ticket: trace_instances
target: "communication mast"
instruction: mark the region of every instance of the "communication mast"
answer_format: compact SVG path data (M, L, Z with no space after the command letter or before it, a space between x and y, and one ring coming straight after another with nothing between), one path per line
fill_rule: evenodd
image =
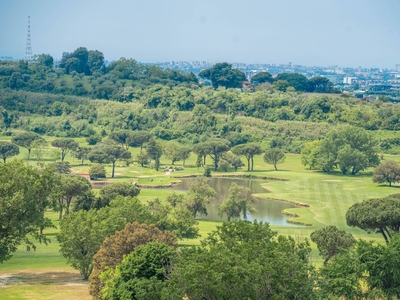
M26 48L25 59L26 61L30 61L32 58L32 51L31 42L30 25L30 16L28 16L28 24L27 39Z

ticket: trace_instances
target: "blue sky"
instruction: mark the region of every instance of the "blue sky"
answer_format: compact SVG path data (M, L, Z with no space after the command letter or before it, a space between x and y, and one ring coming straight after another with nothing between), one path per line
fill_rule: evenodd
M294 62L293 64L325 66L329 65L391 68L400 63L400 0L283 0L279 1L261 0L148 0L142 1L130 0L0 0L0 56L10 56L22 59L25 55L28 14L31 16L32 49L34 54L48 53L59 59L64 51L70 52L81 46L94 50L102 51L108 60L124 57L146 62L190 60L202 60L211 62L280 63Z

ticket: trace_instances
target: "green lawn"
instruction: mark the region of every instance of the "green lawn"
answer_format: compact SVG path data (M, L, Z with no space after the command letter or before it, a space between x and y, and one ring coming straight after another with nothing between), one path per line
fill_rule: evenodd
M294 236L300 239L308 237L312 231L327 225L335 225L350 232L357 238L372 239L383 242L381 236L377 234L368 234L361 230L348 227L345 220L345 214L349 206L364 199L375 197L381 197L398 192L398 186L377 185L372 182L372 170L368 170L356 176L343 176L339 172L325 173L304 168L301 164L299 155L288 154L284 163L278 165L278 171L274 170L272 165L264 163L261 156L255 157L255 170L250 173L243 170L231 174L246 174L287 179L287 181L264 180L263 184L270 192L258 196L303 203L310 206L287 209L289 213L300 215L295 221L313 225L311 226L271 226L281 234ZM90 299L88 292L87 285L81 281L78 273L66 264L65 260L60 254L58 244L55 238L57 230L53 229L47 231L53 243L46 245L39 245L36 251L27 252L21 247L15 254L12 259L0 265L0 289L1 299L58 299L62 297L69 299ZM197 175L202 174L204 170L193 167L197 158L193 154L186 162L185 170L166 174L160 169L157 173L154 169L142 168L136 164L125 167L121 161L116 168L115 178L105 178L107 182L120 181L137 182L143 185L162 185L178 180L175 176ZM218 222L199 220L201 238L194 240L183 240L179 244L183 246L196 244L217 226ZM157 198L163 200L172 190L165 189L142 190L138 198L145 202ZM67 159L71 164L74 171L86 170L90 167L88 160L83 166L68 154ZM314 251L312 259L318 266L322 263L313 244ZM27 158L27 151L21 148L21 153L17 158ZM49 213L56 226L58 222L56 213ZM400 160L399 156L385 155L385 159ZM162 157L162 165L171 166L170 162ZM130 149L134 157L138 153L139 149ZM108 177L111 171L111 166L106 166ZM213 172L213 176L227 173ZM48 153L56 149L47 149ZM29 163L36 164L34 159ZM0 137L0 141L8 137ZM211 159L206 162L211 165ZM4 285L5 280L10 283Z

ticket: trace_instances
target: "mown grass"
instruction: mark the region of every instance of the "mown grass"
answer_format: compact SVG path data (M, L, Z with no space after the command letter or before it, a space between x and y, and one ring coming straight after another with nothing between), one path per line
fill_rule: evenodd
M311 232L327 225L335 225L352 233L357 238L372 239L383 243L381 236L377 234L368 234L360 229L347 227L345 216L346 210L353 204L367 198L380 197L399 192L398 186L377 185L372 182L372 170L367 170L355 176L345 176L338 172L326 173L308 169L301 165L299 155L288 154L284 163L278 165L278 171L274 170L272 165L264 163L261 156L256 156L254 172L246 172L246 167L239 171L230 173L238 175L248 174L286 179L287 181L264 180L263 184L271 192L259 196L307 204L310 207L299 207L286 210L299 216L294 221L313 225L311 226L272 226L279 234L290 235L302 240L309 237ZM52 241L49 245L38 245L37 250L28 252L22 247L14 254L13 258L0 266L0 276L11 276L11 284L1 285L5 279L0 279L0 288L1 299L90 299L86 284L81 281L78 273L66 264L66 260L59 254L59 246L55 238L58 229L48 229L47 233ZM153 169L140 167L135 164L127 167L122 162L117 163L115 179L110 178L111 166L107 164L107 182L120 181L137 182L142 185L162 185L178 180L175 176L198 175L202 174L205 170L194 167L196 158L193 154L186 162L185 170L176 171L168 175L161 170L157 172ZM219 222L199 220L200 238L193 240L180 240L180 246L196 245L210 232L215 229ZM144 202L158 198L163 201L172 191L168 189L142 189L139 198ZM90 166L88 161L83 166L69 154L66 159L70 162L73 170L88 170ZM315 245L311 244L314 249L312 259L319 266L322 261L319 257ZM26 159L27 151L21 147L21 153L17 158ZM55 225L58 224L56 213L48 213ZM400 156L385 155L384 158L400 161ZM171 162L162 157L161 162L162 166L171 166ZM134 157L140 150L136 148L130 148ZM213 177L226 173L212 172ZM46 162L50 162L52 158L50 153ZM29 163L37 164L33 158ZM0 140L5 140L9 137L0 137ZM49 148L47 152L56 150ZM84 144L84 139L78 141ZM206 162L211 165L211 159Z

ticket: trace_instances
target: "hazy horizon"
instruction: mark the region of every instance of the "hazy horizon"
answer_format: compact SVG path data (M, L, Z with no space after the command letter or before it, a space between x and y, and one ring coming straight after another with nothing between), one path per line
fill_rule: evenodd
M400 11L400 1L392 0L381 1L363 0L346 1L342 0L327 0L323 1L309 0L302 1L288 0L279 2L254 0L244 1L210 0L194 1L172 0L168 1L150 0L145 2L122 0L53 1L3 0L0 6L0 56L11 56L15 59L25 58L28 14L31 19L31 37L33 54L47 53L59 59L63 52L71 52L80 46L103 52L106 59L113 60L125 57L144 62L181 61L196 61L242 63L288 64L310 66L373 67L393 69L396 64L400 64L400 21L396 12Z

